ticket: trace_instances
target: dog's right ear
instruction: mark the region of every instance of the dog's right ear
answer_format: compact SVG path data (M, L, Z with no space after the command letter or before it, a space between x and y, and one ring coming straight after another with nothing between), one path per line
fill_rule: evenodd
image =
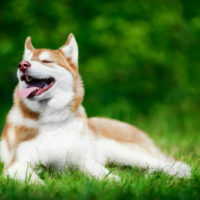
M70 33L67 40L65 44L60 48L64 55L66 59L74 64L78 67L78 46L75 38L73 34L71 33Z
M33 52L35 49L33 45L32 46L31 38L32 37L28 36L25 41L25 46L23 60L30 60L32 56Z

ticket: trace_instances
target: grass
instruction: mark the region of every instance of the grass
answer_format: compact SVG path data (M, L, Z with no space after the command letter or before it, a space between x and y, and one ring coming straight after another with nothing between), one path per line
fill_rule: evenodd
M134 116L131 111L122 116L120 112L114 113L105 109L107 116L118 118L124 121L133 123L147 132L160 148L169 154L180 160L187 162L192 168L192 177L189 179L180 179L166 175L166 174L159 172L152 174L148 174L145 170L139 169L135 167L131 168L122 168L118 166L108 168L115 174L117 174L121 177L121 181L116 183L108 180L98 181L94 179L90 179L77 170L73 171L68 170L62 173L52 175L51 170L44 170L40 168L39 174L44 181L46 185L36 185L26 184L8 179L4 179L2 175L3 164L0 165L0 199L38 199L76 199L81 200L108 199L106 200L117 199L123 200L128 199L171 199L200 199L200 133L199 135L200 125L198 115L191 114L179 115L165 109L159 108L147 117L141 116Z

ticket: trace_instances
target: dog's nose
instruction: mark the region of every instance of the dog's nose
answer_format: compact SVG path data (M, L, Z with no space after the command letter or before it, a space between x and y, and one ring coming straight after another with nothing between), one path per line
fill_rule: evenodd
M21 61L18 66L20 71L23 72L24 72L32 65L27 61Z

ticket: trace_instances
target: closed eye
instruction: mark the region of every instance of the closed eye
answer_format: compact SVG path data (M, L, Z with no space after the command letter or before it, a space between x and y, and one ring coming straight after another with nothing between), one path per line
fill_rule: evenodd
M53 63L55 61L47 60L43 60L40 62L47 63Z

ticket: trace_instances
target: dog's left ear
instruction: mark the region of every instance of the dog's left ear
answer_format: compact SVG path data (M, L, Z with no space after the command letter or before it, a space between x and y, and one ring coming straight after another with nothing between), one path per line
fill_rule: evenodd
M35 49L33 45L32 46L31 38L32 37L28 36L25 41L25 46L23 59L26 60L30 60L32 56L33 52Z
M71 62L77 66L78 66L78 46L74 36L72 33L70 33L67 40L65 44L60 48L64 54L67 60Z

